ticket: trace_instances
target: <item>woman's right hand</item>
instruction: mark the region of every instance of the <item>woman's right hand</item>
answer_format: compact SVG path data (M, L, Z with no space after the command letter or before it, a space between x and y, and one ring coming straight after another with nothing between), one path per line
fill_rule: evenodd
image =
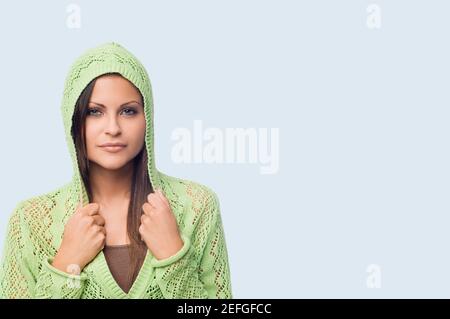
M52 266L71 275L75 272L79 274L84 267L104 248L106 237L105 224L105 220L99 213L100 204L94 203L90 203L83 207L79 206L76 211L69 219L65 227L62 242L58 251L52 262Z

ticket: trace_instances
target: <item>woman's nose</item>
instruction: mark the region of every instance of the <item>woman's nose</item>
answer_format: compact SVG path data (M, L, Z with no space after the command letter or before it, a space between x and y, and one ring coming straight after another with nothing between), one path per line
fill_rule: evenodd
M105 131L106 131L106 133L113 135L117 135L121 130L119 123L115 116L111 116L113 117L108 118Z

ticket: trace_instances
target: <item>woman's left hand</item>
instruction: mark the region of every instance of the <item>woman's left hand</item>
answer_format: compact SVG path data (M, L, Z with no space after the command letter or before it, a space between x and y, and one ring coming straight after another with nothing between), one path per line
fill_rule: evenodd
M159 260L167 258L177 253L182 248L184 244L179 233L177 222L175 217L171 209L169 202L161 190L157 190L153 193L150 193L147 198L147 202L142 207L144 213L141 217L141 224L139 228L139 232L146 245L153 255Z

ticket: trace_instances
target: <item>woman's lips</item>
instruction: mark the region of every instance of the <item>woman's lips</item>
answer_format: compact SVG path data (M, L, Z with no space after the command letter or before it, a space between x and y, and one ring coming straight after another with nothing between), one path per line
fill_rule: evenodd
M127 146L102 146L101 148L106 151L112 153L116 153L120 151L126 147Z

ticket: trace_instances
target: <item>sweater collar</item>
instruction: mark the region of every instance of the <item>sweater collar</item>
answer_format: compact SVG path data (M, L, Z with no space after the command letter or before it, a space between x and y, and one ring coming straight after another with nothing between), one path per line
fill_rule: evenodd
M66 141L70 154L73 170L73 177L67 191L64 213L60 220L65 224L80 203L84 206L89 203L87 191L82 179L76 153L75 145L71 134L72 124L72 118L78 98L84 89L92 80L101 75L109 73L119 73L137 87L143 97L146 126L145 140L148 162L148 175L153 189L162 189L161 179L163 175L156 169L154 151L154 127L153 123L154 117L153 98L151 84L146 70L137 58L118 43L110 42L85 51L72 65L66 78L61 108L65 132ZM153 267L149 264L152 257L148 250L146 256L139 273L128 293L124 292L113 278L102 250L86 267L86 271L92 271L94 276L106 286L110 288L112 298L140 298L145 292L153 277Z

